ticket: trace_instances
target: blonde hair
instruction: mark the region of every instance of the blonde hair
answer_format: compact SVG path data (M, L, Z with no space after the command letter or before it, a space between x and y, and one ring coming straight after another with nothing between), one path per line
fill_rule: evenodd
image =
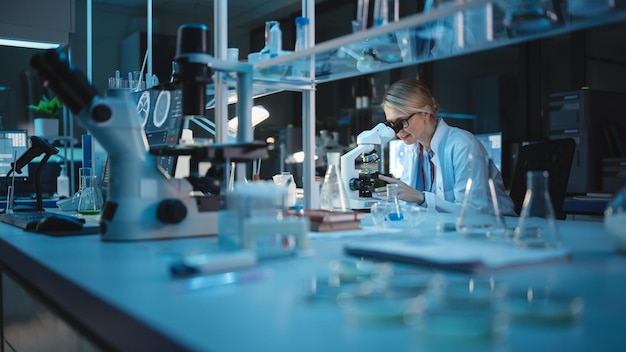
M403 112L407 114L415 113L426 108L431 108L433 117L437 115L438 107L438 103L431 93L429 88L420 80L411 78L402 79L392 84L385 93L382 100L381 106L386 106Z

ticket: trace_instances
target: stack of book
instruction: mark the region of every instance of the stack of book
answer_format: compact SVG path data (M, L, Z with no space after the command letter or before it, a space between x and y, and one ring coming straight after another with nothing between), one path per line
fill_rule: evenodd
M336 231L359 229L361 221L365 215L364 213L350 211L344 212L330 211L318 209L308 209L294 215L304 216L308 218L310 222L310 227L311 231L321 232Z

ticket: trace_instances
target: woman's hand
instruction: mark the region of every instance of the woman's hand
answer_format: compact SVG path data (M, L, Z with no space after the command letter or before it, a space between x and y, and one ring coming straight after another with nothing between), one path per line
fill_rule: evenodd
M380 179L390 184L398 184L398 199L403 201L420 204L424 202L424 193L408 185L399 179L382 175L379 175L379 179ZM381 198L385 198L387 195L386 187L380 187L375 189L377 197Z

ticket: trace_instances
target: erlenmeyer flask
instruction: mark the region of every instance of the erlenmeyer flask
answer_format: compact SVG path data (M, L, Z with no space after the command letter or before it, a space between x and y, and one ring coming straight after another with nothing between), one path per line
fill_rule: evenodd
M336 152L327 153L328 164L323 183L322 184L320 194L320 208L325 210L334 211L352 211L347 193L343 184L338 165L339 165L340 154Z
M549 193L548 184L549 175L547 171L527 171L527 189L522 207L521 214L515 229L515 244L519 246L533 248L555 248L560 247L561 243L560 235L556 223L554 211Z
M504 238L505 232L505 224L500 212L494 181L496 169L490 156L484 157L475 157L469 154L470 172L470 177L468 180L462 207L456 222L456 229L460 236L471 238Z
M81 176L80 183L81 181L81 191L78 203L78 213L82 215L95 215L100 214L103 203L102 195L97 183L97 177L94 175Z

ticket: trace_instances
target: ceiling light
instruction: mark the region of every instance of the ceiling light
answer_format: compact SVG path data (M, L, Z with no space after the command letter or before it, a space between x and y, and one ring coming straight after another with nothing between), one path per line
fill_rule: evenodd
M10 39L0 39L0 45L5 46L20 47L24 48L41 49L52 49L60 47L60 44L56 43L41 42L35 41L18 40Z

